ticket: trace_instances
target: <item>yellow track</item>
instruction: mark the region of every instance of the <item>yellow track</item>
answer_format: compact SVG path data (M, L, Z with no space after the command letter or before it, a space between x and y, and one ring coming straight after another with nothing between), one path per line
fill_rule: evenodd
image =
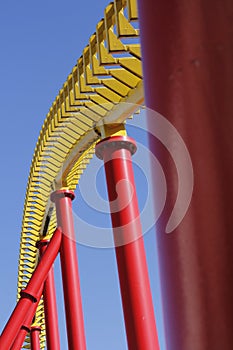
M48 113L38 139L32 162L27 186L22 225L18 277L18 298L20 290L26 286L37 263L37 250L35 246L41 235L52 235L56 226L56 220L52 204L49 199L52 191L64 186L74 190L84 169L93 155L95 144L100 137L95 128L103 122L121 122L132 114L134 110L130 109L122 111L119 107L119 102L127 102L140 105L143 101L142 73L139 36L139 32L134 25L138 20L137 5L136 0L115 0L106 7L103 19L97 24L96 33L91 36L88 45L84 48L83 53L64 84ZM42 299L37 311L35 323L39 324L42 328L41 337L41 349L45 349L45 331L43 305ZM23 348L30 348L30 341L28 337Z

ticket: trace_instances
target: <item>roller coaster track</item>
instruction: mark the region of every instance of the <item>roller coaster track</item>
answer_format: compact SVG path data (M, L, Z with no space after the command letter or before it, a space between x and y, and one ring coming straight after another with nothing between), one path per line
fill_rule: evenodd
M96 31L90 38L89 43L84 49L82 55L78 60L52 105L43 124L35 150L30 170L26 193L23 216L20 249L18 276L18 298L20 292L27 284L37 264L38 256L36 244L40 237L45 235L51 237L56 227L56 218L50 198L51 191L64 187L75 190L80 177L93 155L96 142L101 138L97 127L103 123L112 123L123 122L135 112L135 108L121 108L119 103L124 102L138 106L142 105L143 99L142 70L139 38L137 5L136 0L116 0L107 6L104 12L104 18L97 24ZM41 349L45 348L45 339L46 335L44 320L43 300L41 300L37 310L35 321L42 329L40 337ZM24 348L30 348L30 339L26 338Z

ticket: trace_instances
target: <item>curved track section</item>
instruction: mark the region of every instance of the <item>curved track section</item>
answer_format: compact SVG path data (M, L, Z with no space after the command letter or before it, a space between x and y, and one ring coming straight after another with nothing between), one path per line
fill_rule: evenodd
M91 36L88 45L84 48L82 56L78 60L60 91L48 113L38 139L32 161L26 194L22 225L18 277L18 294L26 286L37 263L37 252L36 243L41 236L52 235L56 226L56 220L50 199L50 195L53 190L65 187L75 190L80 177L93 155L95 143L99 140L98 125L108 122L113 123L123 121L133 114L135 110L123 110L117 105L121 102L129 102L140 106L143 101L142 73L136 0L121 1L115 0L106 7L103 19L97 24L96 33ZM36 314L35 323L41 326L41 349L45 348L45 331L43 305L43 300L41 300ZM24 347L29 349L29 338L27 338Z

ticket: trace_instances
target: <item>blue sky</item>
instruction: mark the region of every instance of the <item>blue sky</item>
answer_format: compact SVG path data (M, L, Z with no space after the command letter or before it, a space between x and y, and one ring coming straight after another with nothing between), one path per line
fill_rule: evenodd
M103 17L103 11L108 2L103 0L73 1L69 0L65 2L51 0L36 2L25 0L2 2L0 10L0 43L1 47L0 66L1 92L0 96L1 106L1 135L0 140L1 164L1 233L0 256L0 278L1 284L0 291L0 329L2 330L15 305L16 299L17 273L22 215L26 188L30 165L38 135L46 115L59 90L88 42L89 37L95 30L96 23ZM111 249L99 249L87 247L79 244L78 250L81 285L86 332L88 350L127 350L114 251ZM155 232L152 230L146 234L145 239L149 270L161 345L161 350L165 349L164 344L158 282L158 272L156 254ZM57 287L57 293L61 334L61 346L63 350L67 349L66 341L61 282L59 278L59 260L55 264ZM75 204L76 211L85 213L85 205L81 209L82 200L78 202L79 192ZM140 188L143 177L135 167L137 184ZM138 193L141 207L144 200L143 195ZM106 197L105 187L100 186L100 191ZM100 171L99 180L103 182L104 178Z

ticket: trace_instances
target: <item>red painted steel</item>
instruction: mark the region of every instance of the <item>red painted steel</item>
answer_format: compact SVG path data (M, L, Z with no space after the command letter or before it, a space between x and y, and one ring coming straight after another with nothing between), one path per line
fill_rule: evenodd
M61 228L63 233L60 254L62 274L66 317L67 330L69 349L72 350L85 350L86 348L83 314L82 309L81 294L79 280L78 265L75 235L72 211L72 201L74 198L74 192L65 189L63 190L59 190L51 194L51 200L55 202L57 217L57 223Z
M40 327L34 326L33 327L32 325L30 334L31 346L31 350L40 350L40 331L41 331ZM56 349L55 347L54 350Z
M11 348L11 350L21 350L22 347L26 336L30 331L32 322L34 316L41 297L40 297L39 297L37 302L33 304L28 312L28 313L14 342ZM40 296L42 295L43 287L41 287L39 294Z
M192 200L186 216L172 234L165 234L165 228L177 195L178 185L177 173L172 160L166 149L156 139L151 139L151 148L163 167L169 185L166 205L157 225L157 236L167 348L169 350L195 350L218 349L231 350L233 342L233 234L232 206L233 190L233 152L232 141L233 119L232 115L233 107L233 47L232 43L233 33L233 2L226 0L219 1L177 0L139 0L139 12L146 106L162 114L176 127L186 144L191 156L194 172L194 188Z
M52 266L48 274L44 284L43 294L44 308L45 318L46 332L46 336L47 350L52 350L54 349L59 350L60 348L59 328L58 323L58 317L56 301L55 283L54 278L54 270ZM41 240L38 245L40 251L40 255L43 255L47 248L49 241L47 240Z
M10 349L11 350L21 350L26 336L29 331L28 328L23 327L25 326L22 326L12 346Z
M121 291L124 314L128 344L129 350L154 350L159 349L152 299L143 240L136 192L131 157L131 153L136 152L136 145L130 137L114 136L105 139L98 143L96 147L96 155L104 161L109 199L115 244L115 248L118 268Z
M1 335L0 340L0 350L9 350L13 343L29 311L33 304L37 302L40 298L41 287L58 253L60 247L61 241L61 233L60 229L56 229L56 230L47 249L46 250L34 272L31 277L26 288L21 293L21 297L16 306L12 314Z

